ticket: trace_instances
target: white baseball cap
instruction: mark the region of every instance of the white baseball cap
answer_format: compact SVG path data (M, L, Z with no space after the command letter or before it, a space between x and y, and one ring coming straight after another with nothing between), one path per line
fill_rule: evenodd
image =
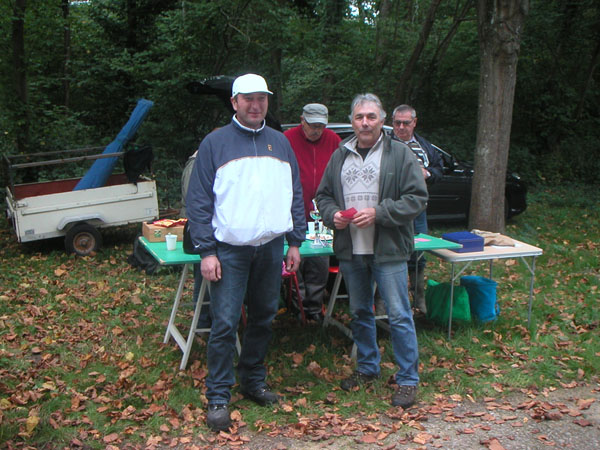
M262 76L250 73L237 77L232 86L232 97L234 97L238 94L242 94L259 93L257 92L272 94L272 92L268 90L267 84L265 80Z

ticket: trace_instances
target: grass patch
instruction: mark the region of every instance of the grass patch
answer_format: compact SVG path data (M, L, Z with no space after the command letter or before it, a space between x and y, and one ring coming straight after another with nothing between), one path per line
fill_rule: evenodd
M126 261L138 228L129 226L104 239L107 245L95 256L80 258L65 254L57 242L20 246L5 221L0 227L0 276L3 288L0 298L0 446L59 448L85 443L88 449L122 445L145 446L149 442L172 443L183 437L211 440L204 421L206 362L204 341L198 336L186 371L178 371L181 355L173 341L162 343L180 270L162 269L152 277L130 267ZM453 340L447 341L447 330L417 318L421 382L419 400L432 403L440 396L498 397L514 390L537 390L593 380L600 370L599 299L600 193L579 185L537 189L530 193L528 210L508 223L506 234L545 249L536 262L535 298L530 329L526 325L530 273L519 261L499 260L493 265L501 311L498 321L484 324L453 325ZM382 377L366 390L348 393L339 390L339 381L355 368L350 357L352 343L334 328L303 327L289 314L281 314L274 323L274 337L267 360L270 384L285 397L281 405L264 409L242 398L235 386L231 406L252 430L268 430L288 426L297 429L319 421L366 420L390 409L391 388L389 382L395 371L388 333L379 331L379 344L382 351ZM449 266L429 255L426 276L439 281L449 280ZM432 235L464 229L464 225L432 226ZM487 274L487 262L473 264L464 274ZM181 311L179 323L189 320L191 308ZM192 276L185 294L191 298Z

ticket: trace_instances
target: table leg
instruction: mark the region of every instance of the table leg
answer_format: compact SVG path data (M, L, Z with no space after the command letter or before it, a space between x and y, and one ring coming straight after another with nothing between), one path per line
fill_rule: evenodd
M334 283L326 311L323 321L322 327L323 325L324 329L329 323L332 319L331 318L334 306L337 298L337 294L341 285L342 277L341 271L338 271L335 278Z
M188 337L183 348L181 348L183 351L183 355L182 360L180 364L180 370L184 370L187 364L191 350L197 330L197 325L203 304L207 288L207 282L203 277L203 279L194 311L192 322L188 333ZM210 331L210 327L209 329L201 329L204 330Z
M455 271L455 267L453 262L451 265L451 275L450 298L449 308L448 331L448 340L452 339L451 338L452 315L453 311L453 299L454 293Z
M532 256L531 266L529 266L525 257L521 257L521 259L529 271L531 276L530 281L529 292L528 315L528 327L530 326L531 314L532 310L533 294L534 285L535 265L536 256Z
M174 327L175 319L179 306L183 290L187 276L190 264L185 264L182 270L182 274L180 278L170 317L166 332L164 338L163 343L168 343L173 327Z
M416 303L416 298L418 298L418 288L419 270L419 261L423 255L423 252L416 251L415 268L415 280L414 293L414 297L413 299L415 303ZM416 307L416 304L412 305Z
M323 321L323 327L327 327L329 324L333 325L349 338L353 339L351 330L339 321L333 318L332 314L337 297L337 294L341 285L342 279L342 274L340 270L336 275L336 276L330 297L328 305Z
M449 308L450 308L449 320L448 329L448 339L452 338L451 337L451 330L452 316L453 304L454 288L454 284L464 271L470 266L473 261L469 261L455 274L455 264L453 261L451 264L451 287L450 304Z

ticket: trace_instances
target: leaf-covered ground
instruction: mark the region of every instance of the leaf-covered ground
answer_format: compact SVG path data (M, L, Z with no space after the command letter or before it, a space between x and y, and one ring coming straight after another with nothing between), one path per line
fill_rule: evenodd
M539 190L529 195L529 210L509 223L506 234L545 249L536 262L535 298L531 326L527 328L528 270L517 260L502 260L493 265L502 315L494 323L457 325L449 342L445 330L417 317L421 381L418 405L406 411L390 407L394 366L386 332L379 333L383 377L367 390L345 393L339 389L339 380L352 371L351 342L336 330L302 326L284 309L274 324L275 336L268 359L269 383L284 396L279 407L263 409L242 398L235 386L231 408L235 426L230 433L212 434L205 428L205 337L198 335L187 370L179 371L180 353L173 341L162 343L180 271L166 268L151 276L132 268L127 262L138 227L104 232L105 247L92 257L80 258L64 254L60 240L28 245L18 244L6 221L0 227L0 448L215 448L260 448L261 441L292 449L296 445L329 447L341 442L366 448L449 448L442 432L427 429L438 418L449 424L470 420L460 433L484 436L479 444L492 448L518 448L514 442L491 439L500 422L509 423L573 424L584 433L598 428L598 421L588 414L595 406L594 395L582 396L564 404L544 400L547 393L597 385L600 365L599 250L600 235L599 194L595 189L578 186ZM448 266L429 256L427 276L438 281L448 280ZM464 225L432 227L431 235L462 229ZM538 439L540 446L562 445L557 438ZM180 323L190 322L191 307L181 309ZM481 405L473 417L460 409L465 405ZM506 404L504 400L518 394L530 399ZM473 274L484 274L488 265L472 267ZM339 319L349 320L340 306Z

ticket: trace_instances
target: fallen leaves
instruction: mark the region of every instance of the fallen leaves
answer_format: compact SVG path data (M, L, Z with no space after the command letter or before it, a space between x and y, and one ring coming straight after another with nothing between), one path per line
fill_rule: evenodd
M590 408L589 407L595 402L595 399L594 398L590 398L588 399L578 399L576 403L578 408L581 410L585 410Z
M497 438L493 438L491 439L483 442L483 446L484 445L490 450L506 450L504 446L503 447Z
M25 420L24 427L20 427L19 437L20 436L24 438L28 438L31 437L34 431L40 422L39 411L37 408L32 408L29 412L27 419Z
M423 445L424 445L430 442L433 438L432 434L426 433L419 433L414 437L412 441L418 444Z
M539 316L535 333L524 325L522 304L526 305L526 298L517 291L513 299L503 294L503 316L515 325L493 324L452 343L441 337L433 340L443 351L427 350L422 357L422 378L428 388L420 405L406 411L396 407L377 411L359 395L342 393L337 387L340 377L354 367L349 355L337 356L338 349L350 345L346 337L327 336L326 344L336 349L332 360L324 360L319 333L314 336L317 345L295 345L293 332L285 335L286 353L278 352L269 363L269 379L284 392L285 400L271 418L260 421L233 389L231 417L235 425L228 433L206 434L205 381L208 372L202 344L195 348L186 371L177 370L180 357L173 342L161 344L169 308L175 294L177 273L152 278L142 275L130 280L120 258L100 258L84 261L72 259L51 266L42 274L34 271L7 285L1 296L0 331L2 338L1 359L12 365L8 372L1 368L0 426L20 430L9 438L15 448L34 442L37 433L68 429L70 437L61 446L79 448L91 445L111 449L126 447L135 435L141 446L167 448L243 448L250 440L243 417L252 417L256 428L252 433L318 443L324 448L339 437L346 437L351 445L390 450L406 443L407 447L448 448L449 434L438 435L430 429L434 421L466 438L482 439L502 426L520 434L525 426L545 422L546 426L566 424L588 430L596 424L587 418L597 406L590 395L563 403L547 401L532 388L523 390L528 399L518 408L502 400L512 390L508 374L520 371L535 383L535 365L545 363L554 367L545 374L561 373L561 388L575 389L595 375L594 365L580 359L588 354L580 351L595 344L586 333L598 331L598 322L582 320L578 309L558 307L546 288L536 290L540 306L550 309L547 317ZM61 405L62 411L44 411L41 418L36 409L49 399ZM382 360L382 368L388 375L396 370L390 357ZM496 450L503 448L499 438L486 440L485 447ZM390 395L383 383L371 393L381 398ZM537 432L538 448L553 443ZM480 382L485 379L485 392L468 388ZM587 291L574 294L573 300L586 299ZM568 284L567 278L557 275L561 289ZM292 373L303 381L289 381L285 378ZM518 280L513 275L502 279L508 284ZM493 395L480 404L482 392ZM471 349L482 349L481 357L473 355ZM274 448L284 450L286 445L278 442ZM92 272L97 267L103 279Z

